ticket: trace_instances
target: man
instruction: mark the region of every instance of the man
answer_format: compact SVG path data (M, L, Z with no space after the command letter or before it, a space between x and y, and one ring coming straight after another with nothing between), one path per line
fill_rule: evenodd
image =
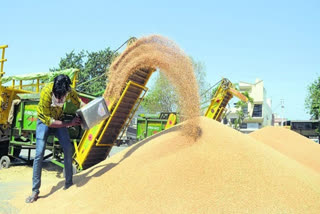
M80 125L80 118L76 117L70 122L61 121L61 118L65 101L71 101L78 108L83 104L79 98L77 92L71 86L71 79L67 76L62 74L55 77L54 82L46 85L42 90L40 96L40 100L37 108L38 116L36 132L36 153L33 164L33 181L32 194L26 200L27 203L31 203L37 200L40 192L42 164L47 139L49 135L55 135L59 140L60 145L63 149L64 155L65 181L65 185L64 189L68 189L73 183L72 178L73 174L72 169L72 159L73 151L67 127Z

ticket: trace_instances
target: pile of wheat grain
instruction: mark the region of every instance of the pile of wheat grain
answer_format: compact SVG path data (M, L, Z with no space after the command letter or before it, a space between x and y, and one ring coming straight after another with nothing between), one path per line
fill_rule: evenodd
M105 98L111 97L115 99L119 98L121 92L130 76L139 69L152 68L157 69L164 74L174 87L179 97L179 102L178 104L182 121L191 119L192 117L194 122L191 124L185 122L184 133L194 138L196 138L198 134L198 122L194 120L200 115L200 103L198 87L191 60L174 42L160 35L151 35L137 40L132 44L114 61L110 67L108 75L108 81L106 90L104 94Z
M320 173L320 146L311 140L295 132L285 128L281 127L273 127L269 126L271 127L266 127L251 133L250 132L250 136L270 146L276 150L287 156L292 159L293 159L306 166Z
M40 198L36 203L24 206L21 213L163 213L320 213L320 174L290 157L261 142L210 119L204 117L200 119L201 135L195 143L185 143L186 136L181 135L181 130L177 127L150 139L141 142L87 170L75 176L75 185L66 191L62 190L63 182L57 185L61 189L48 189L41 193L47 197Z

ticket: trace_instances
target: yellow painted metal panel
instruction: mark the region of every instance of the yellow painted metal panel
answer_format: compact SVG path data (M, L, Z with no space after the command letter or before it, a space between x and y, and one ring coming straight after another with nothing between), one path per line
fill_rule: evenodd
M241 93L237 90L232 88L229 88L229 92L236 96L237 97L241 100L245 102L248 102L248 98Z
M126 87L121 95L121 96L115 108L112 113L108 119L107 123L105 127L102 132L104 134L109 126L109 125L118 109L118 108L126 94L131 85L133 85L142 89L143 90L145 90L145 87L142 85L140 85L131 81L129 81L126 86ZM114 144L114 142L104 142L106 143L101 142L103 135L100 135L99 139L97 141L96 146L107 146L111 144ZM128 120L130 113L129 113L128 117L123 121L125 121L120 129L120 130L123 129L124 126L126 121ZM136 100L129 112L131 112L133 109L137 101L138 100Z
M113 98L107 97L105 97L106 103L107 101L108 108L111 113L110 117L103 121L99 124L91 129L86 131L83 136L78 147L78 152L75 158L75 161L79 164L79 168L82 169L82 166L86 159L94 143L96 143L96 146L104 146L111 147L114 145L113 142L101 142L102 138L104 134L107 130L109 124L116 111L122 100L125 93L130 85L133 85L141 88L145 91L149 90L144 86L146 85L140 85L134 82L130 81L127 84L125 89L120 98L118 102ZM152 69L149 73L146 79L145 84L147 83L155 69ZM115 108L113 110L113 106L116 104ZM125 124L125 122L122 126L122 128Z
M223 78L212 100L210 105L207 110L205 114L206 117L219 121L221 121L221 117L224 110L229 101L234 97L232 96L236 96L243 101L247 102L248 101L247 97L240 93L240 92L233 88L233 84L227 79Z
M177 116L176 115L171 113L169 116L168 120L165 126L165 129L168 129L174 126L176 123Z
M6 61L8 60L4 58L5 56L5 48L9 47L7 46L9 45L2 45L1 47L0 45L0 49L2 49L2 55L0 59L0 64L1 62L0 69L0 86L2 85L1 78L5 73L3 70L5 60Z
M85 132L82 137L79 145L78 146L78 154L75 159L81 168L82 166L82 165L86 159L99 134L105 124L105 120L104 120L97 125L90 129L86 131Z

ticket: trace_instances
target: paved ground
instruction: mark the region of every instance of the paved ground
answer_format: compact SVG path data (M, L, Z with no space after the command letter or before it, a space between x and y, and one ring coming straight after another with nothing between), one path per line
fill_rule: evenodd
M30 185L30 182L26 182L12 181L13 182L8 182L0 183L1 194L0 195L0 213L18 213L18 209L17 209L9 203L9 200L13 198L17 191L19 191L20 188L24 188L26 186Z
M23 162L15 160L12 164L8 169L1 169L0 172L0 213L9 214L15 214L19 212L17 208L8 202L22 189L31 188L32 171L32 167L25 165ZM42 178L44 178L48 181L55 183L60 180L63 179L62 170L61 168L51 163L50 160L44 162L42 174ZM109 155L111 156L128 147L126 146L119 146L121 147L114 146ZM21 156L26 157L27 155L27 151L22 151ZM34 155L33 151L31 154L32 158Z

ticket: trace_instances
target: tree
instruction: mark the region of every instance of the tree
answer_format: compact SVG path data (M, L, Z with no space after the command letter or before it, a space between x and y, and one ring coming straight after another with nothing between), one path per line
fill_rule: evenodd
M156 79L155 78L155 83L145 97L142 103L141 104L144 110L149 113L170 112L176 112L177 108L178 98L173 86L165 76L164 74L160 73L158 73Z
M62 70L70 68L76 68L80 70L78 78L79 81L76 88L79 91L91 94L98 96L102 95L106 86L106 81L107 79L106 72L113 60L118 54L110 50L110 48L106 48L106 49L95 52L91 52L83 50L78 53L72 52L66 54L66 56L60 60L58 68L49 69L51 71Z
M234 124L229 124L232 125L234 129L239 130L240 130L240 126L243 122L246 117L249 116L246 114L248 113L244 111L247 107L248 103L241 100L239 100L239 101L235 103L236 113L237 117L234 122ZM246 96L248 98L248 102L252 104L253 104L253 98L248 95L250 94L246 91L241 93Z
M319 119L320 113L320 75L312 84L308 86L307 90L308 90L306 99L305 100L305 107L308 113L310 114L311 118L316 120Z
M155 82L145 97L141 104L144 110L148 113L171 112L177 112L179 111L177 103L178 103L178 96L175 91L174 87L162 73L159 73L157 77L155 78ZM197 62L191 58L193 65L195 75L198 83L200 95L201 95L201 92L204 92L208 84L206 81L206 74L204 70L204 64L200 62ZM210 92L209 95L205 94L206 95L201 98L205 99L205 97L210 96Z
M212 93L210 93L210 89L208 92L207 90L209 87L209 83L205 80L207 80L207 78L205 70L205 65L204 63L199 61L200 62L195 61L191 56L191 59L193 66L194 71L197 81L199 89L200 101L201 104L209 99L209 101L212 97Z

